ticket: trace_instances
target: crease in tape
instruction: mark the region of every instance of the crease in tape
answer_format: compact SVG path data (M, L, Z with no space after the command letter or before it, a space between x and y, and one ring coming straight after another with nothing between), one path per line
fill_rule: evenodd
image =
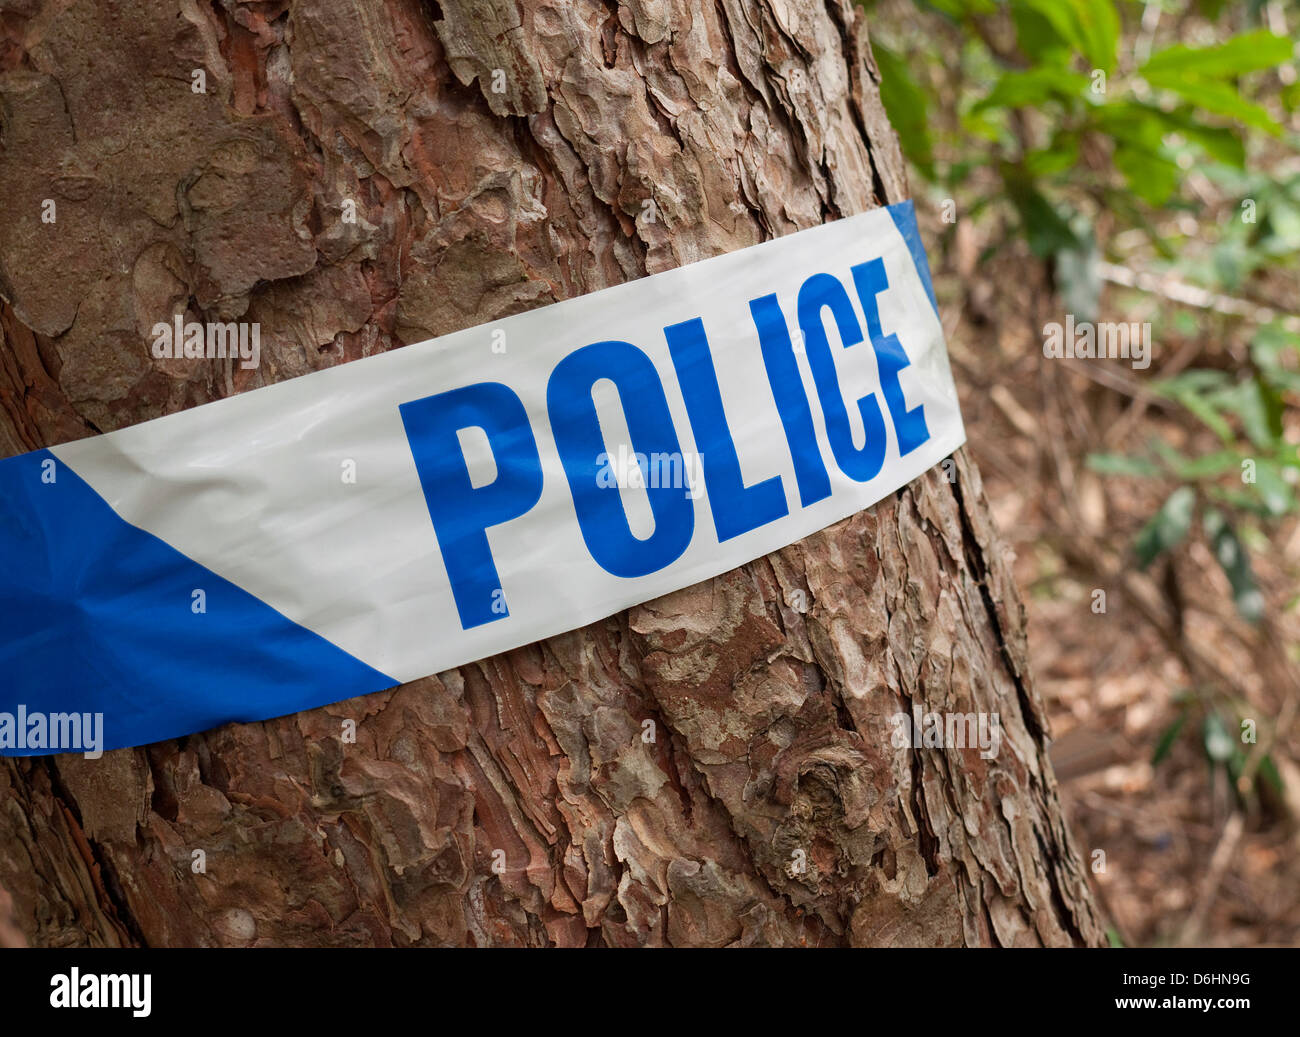
M237 722L271 718L394 686L576 628L737 567L854 514L907 483L963 444L965 437L924 251L910 201L98 436L0 461L0 756L129 747Z

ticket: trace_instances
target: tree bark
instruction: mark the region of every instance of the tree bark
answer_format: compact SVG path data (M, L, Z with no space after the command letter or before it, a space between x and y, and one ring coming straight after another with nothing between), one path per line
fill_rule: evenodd
M573 632L378 694L263 723L236 725L87 761L76 755L6 760L0 767L0 876L29 941L44 945L1061 945L1105 942L1046 756L1047 723L1028 669L1022 608L990 519L977 471L961 451L952 481L933 469L875 507L738 570ZM107 430L711 256L907 197L903 162L881 105L861 14L844 0L286 0L100 4L97 0L0 0L0 335L0 447L7 455ZM147 329L185 307L189 319L261 321L262 368L152 359ZM1004 743L992 761L971 750L894 748L890 714L935 711L999 713ZM52 197L58 222L39 218Z

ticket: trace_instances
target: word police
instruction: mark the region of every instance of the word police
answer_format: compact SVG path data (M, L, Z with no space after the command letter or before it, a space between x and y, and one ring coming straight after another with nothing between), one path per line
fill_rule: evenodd
M805 354L833 461L843 475L865 484L882 471L888 446L886 412L902 457L931 438L922 405L909 407L898 375L911 363L896 335L882 332L877 296L890 286L880 258L850 268L851 281L866 320L865 337L846 284L829 273L815 273L802 283L795 302L802 349L794 346L787 317L774 293L748 302L765 374L789 450L800 507L804 509L833 494L797 357ZM527 514L541 498L544 476L535 433L520 395L501 382L480 382L402 404L399 408L463 628L470 629L508 616L486 530ZM675 488L651 485L646 490L654 529L641 539L631 530L621 499L600 476L608 457L593 395L595 383L608 379L615 386L635 453L683 456L662 377L650 357L634 343L607 339L577 348L558 362L548 376L545 406L585 544L595 562L612 575L631 579L659 571L680 557L695 537L697 500ZM702 319L696 318L664 327L663 332L702 469L718 544L788 515L787 492L779 474L745 485L724 409L716 366ZM869 341L876 363L879 388L852 402L844 398L827 329L827 315L844 350ZM485 432L497 474L489 484L474 486L458 433L475 426ZM849 406L859 413L866 442L855 445Z

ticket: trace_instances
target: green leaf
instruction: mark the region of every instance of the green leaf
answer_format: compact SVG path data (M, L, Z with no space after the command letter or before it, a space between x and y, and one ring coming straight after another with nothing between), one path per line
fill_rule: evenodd
M1009 197L1019 214L1026 238L1034 254L1040 257L1055 255L1068 249L1080 249L1082 245L1069 223L1049 200L1015 167L1003 164L1003 178Z
M1244 124L1276 136L1281 135L1282 129L1262 107L1244 99L1235 87L1220 81L1196 78L1176 72L1162 74L1143 74L1151 86L1172 91L1203 110L1234 119Z
M972 114L977 114L991 108L1013 108L1037 106L1049 100L1074 100L1080 98L1089 81L1086 77L1063 67L1045 65L1023 70L1005 71L998 79L990 93L971 108Z
M1264 512L1271 517L1281 517L1295 509L1296 501L1294 489L1284 476L1281 467L1269 461L1261 459L1256 462L1254 490L1258 496Z
M1059 131L1053 135L1048 147L1030 150L1024 155L1024 164L1026 172L1035 179L1051 176L1075 168L1079 160L1080 141L1076 133L1065 131Z
M1297 80L1283 87L1280 93L1280 98L1285 109L1290 113L1300 109L1300 77Z
M1241 457L1236 451L1224 450L1189 459L1178 458L1171 461L1174 473L1180 480L1192 481L1219 475L1227 471L1239 469Z
M1263 614L1264 600L1256 584L1247 554L1234 529L1218 509L1208 509L1204 518L1204 526L1214 554L1230 583L1235 604L1240 615L1250 623L1258 623Z
M1207 757L1215 763L1225 763L1231 758L1237 746L1232 736L1217 713L1209 712L1203 721L1203 746Z
M955 20L959 20L968 15L986 15L991 14L996 10L996 6L992 0L925 0L925 5L933 8L947 15Z
M1110 135L1114 141L1113 161L1128 182L1130 189L1150 205L1160 206L1166 203L1181 180L1182 172L1163 142L1168 129L1164 113L1154 107L1128 102L1119 102L1092 109L1090 114L1099 131Z
M1202 149L1210 158L1238 169L1245 169L1245 146L1237 131L1228 128L1206 126L1189 121L1180 126L1179 132Z
M1231 788L1237 792L1246 761L1246 755L1240 745L1234 742L1234 747L1224 764L1229 776Z
M1159 556L1177 546L1186 536L1190 528L1195 502L1195 493L1191 487L1183 486L1173 491L1156 514L1140 531L1135 546L1139 567L1145 570Z
M1151 74L1159 76L1188 76L1223 79L1237 76L1250 71L1275 67L1290 60L1293 47L1292 41L1262 30L1236 36L1222 44L1201 48L1174 45L1153 54L1138 72L1150 81Z
M1115 67L1116 48L1120 31L1119 17L1111 0L1071 0L1070 4L1077 22L1082 53L1094 67L1110 71Z
M1109 71L1114 68L1116 50L1120 29L1119 17L1111 0L1017 0L1017 5L1032 10L1048 23L1061 41L1086 58L1093 67Z
M1113 157L1114 165L1125 177L1130 189L1149 204L1156 207L1163 206L1175 192L1181 179L1181 171L1173 160L1157 151L1152 151L1125 141L1117 140Z
M1185 725L1189 714L1184 710L1161 734L1154 749L1151 760L1152 767L1158 764L1168 755Z
M1046 23L1059 41L1074 50L1081 50L1078 28L1069 3L1050 0L1015 0L1013 7L1031 11ZM1041 32L1041 27L1035 27Z
M1178 133L1190 143L1199 147L1211 158L1237 169L1244 169L1245 159L1245 147L1237 131L1229 128L1208 126L1196 118L1195 109L1183 108L1167 111L1137 102L1128 102L1132 107L1147 110L1168 130Z
M933 148L929 130L928 103L927 96L912 76L905 62L892 51L878 42L873 40L872 50L881 73L880 94L889 119L898 135L904 155L930 180L934 179Z
M1279 793L1284 792L1284 785L1282 777L1271 755L1265 755L1261 760L1259 765L1257 783L1260 779L1265 780Z
M1300 250L1300 202L1293 202L1285 198L1277 198L1266 203L1263 219L1260 226L1259 243L1260 250L1270 255L1283 256L1291 255Z
M1198 396L1192 395L1184 395L1177 398L1191 413L1207 425L1220 439L1225 444L1231 443L1234 438L1231 427L1211 403Z
M1225 372L1211 369L1193 368L1176 375L1160 379L1152 385L1155 391L1172 396L1177 396L1186 393L1200 393L1226 386L1229 382L1229 375Z
M1290 359L1293 363L1300 358L1300 335L1288 330L1278 321L1259 327L1251 344L1251 356L1254 363L1263 368L1272 369L1282 367Z
M1214 394L1213 402L1226 412L1234 415L1241 421L1244 432L1254 445L1264 450L1272 450L1282 437L1282 406L1274 391L1259 376L1241 382L1228 389Z
M1055 271L1057 284L1065 310L1075 315L1077 319L1091 322L1097 319L1102 285L1099 266L1100 254L1091 223L1080 213L1072 223L1071 227L1079 245L1062 248L1055 254Z
M1152 384L1152 392L1176 400L1207 425L1225 445L1233 443L1235 438L1232 428L1219 411L1219 404L1224 396L1231 392L1227 373L1219 371L1194 369L1173 377L1159 380Z
M1068 48L1070 44L1069 40L1063 38L1048 18L1025 2L1012 2L1011 7L1011 17L1016 28L1017 42L1020 50L1036 64L1051 60L1063 64L1069 60Z

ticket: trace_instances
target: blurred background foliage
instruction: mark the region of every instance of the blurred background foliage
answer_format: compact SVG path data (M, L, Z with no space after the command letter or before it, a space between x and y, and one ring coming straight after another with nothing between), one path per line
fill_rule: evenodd
M1118 926L1139 942L1300 942L1300 898L1278 900L1249 889L1245 928L1223 890L1239 882L1250 846L1294 849L1300 778L1291 731L1300 699L1297 646L1300 450L1300 77L1296 76L1300 6L1278 0L1006 0L866 0L865 5L885 106L899 135L947 299L945 325L964 386L969 438L991 485L1005 474L1011 542L1026 563L1016 571L1031 591L1031 642L1058 639L1039 653L1057 671L1072 639L1034 621L1060 622L1062 597L1116 622L1091 649L1093 658L1132 660L1121 675L1095 665L1064 681L1055 708L1076 750L1089 734L1112 749L1063 753L1057 769L1082 781L1081 812L1117 810L1092 798L1098 775L1124 768L1143 805L1119 799L1130 820L1163 795L1193 799L1173 805L1205 826L1203 845L1184 847L1185 888L1171 911L1110 905ZM1046 359L1042 354L1044 323L1074 321L1150 321L1153 363L1140 371L1126 360ZM1139 881L1116 883L1097 874L1105 899L1143 900ZM1123 709L1097 710L1097 699L1118 694ZM1141 672L1128 700L1114 688ZM1099 612L1095 590L1111 595Z

